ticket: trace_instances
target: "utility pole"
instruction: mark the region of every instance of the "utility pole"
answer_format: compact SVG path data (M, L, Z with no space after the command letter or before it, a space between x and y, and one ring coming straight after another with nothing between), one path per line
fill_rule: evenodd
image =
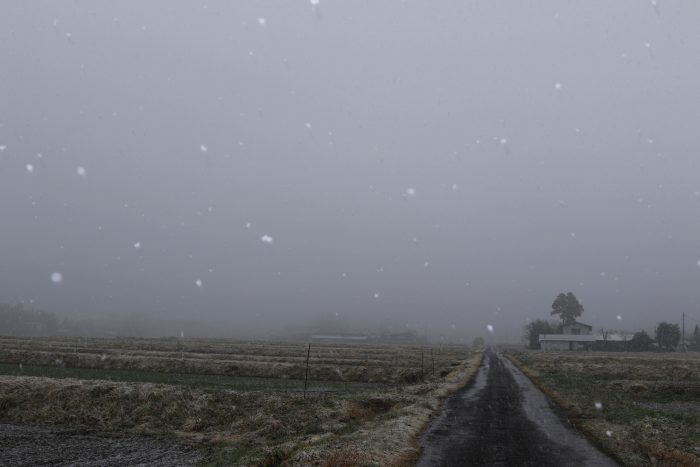
M682 351L684 352L686 351L685 340L685 312L683 312L682 317Z

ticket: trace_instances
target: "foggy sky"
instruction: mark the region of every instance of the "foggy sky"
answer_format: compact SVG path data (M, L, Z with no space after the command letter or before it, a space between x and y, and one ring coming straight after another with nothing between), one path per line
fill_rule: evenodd
M527 319L548 318L555 295L572 290L584 303L583 321L598 329L650 330L660 320L679 322L682 311L700 320L700 3L693 1L344 1L328 0L197 2L163 0L143 2L5 1L0 18L0 168L0 303L24 302L56 313L96 316L127 313L230 323L231 328L277 329L325 313L338 313L339 322L414 327L435 336L483 336L491 323L496 339L517 340ZM50 280L55 271L63 275L60 284Z

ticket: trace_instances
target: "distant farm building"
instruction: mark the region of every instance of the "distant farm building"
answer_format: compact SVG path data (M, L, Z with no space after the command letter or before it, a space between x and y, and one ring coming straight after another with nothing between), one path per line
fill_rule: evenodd
M592 326L583 323L575 322L573 323L564 325L562 329L563 334L540 334L539 341L541 350L548 351L579 351L592 350L593 346L597 339L592 333Z

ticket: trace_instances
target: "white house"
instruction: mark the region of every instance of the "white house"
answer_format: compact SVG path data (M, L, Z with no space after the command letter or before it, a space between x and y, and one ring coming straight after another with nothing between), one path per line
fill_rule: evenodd
M596 340L596 336L592 335L592 326L583 323L575 322L574 323L565 325L562 328L563 334L540 334L539 339L541 350L548 351L587 350L591 350Z

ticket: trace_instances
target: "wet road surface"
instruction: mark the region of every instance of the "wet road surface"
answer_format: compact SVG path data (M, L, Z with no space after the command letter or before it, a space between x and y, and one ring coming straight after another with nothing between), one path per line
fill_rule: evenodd
M487 350L484 355L484 359L473 384L453 395L445 401L440 413L420 439L422 454L418 462L418 467L437 466L611 466L618 465L595 448L569 425L565 418L528 379L506 359L493 351Z

